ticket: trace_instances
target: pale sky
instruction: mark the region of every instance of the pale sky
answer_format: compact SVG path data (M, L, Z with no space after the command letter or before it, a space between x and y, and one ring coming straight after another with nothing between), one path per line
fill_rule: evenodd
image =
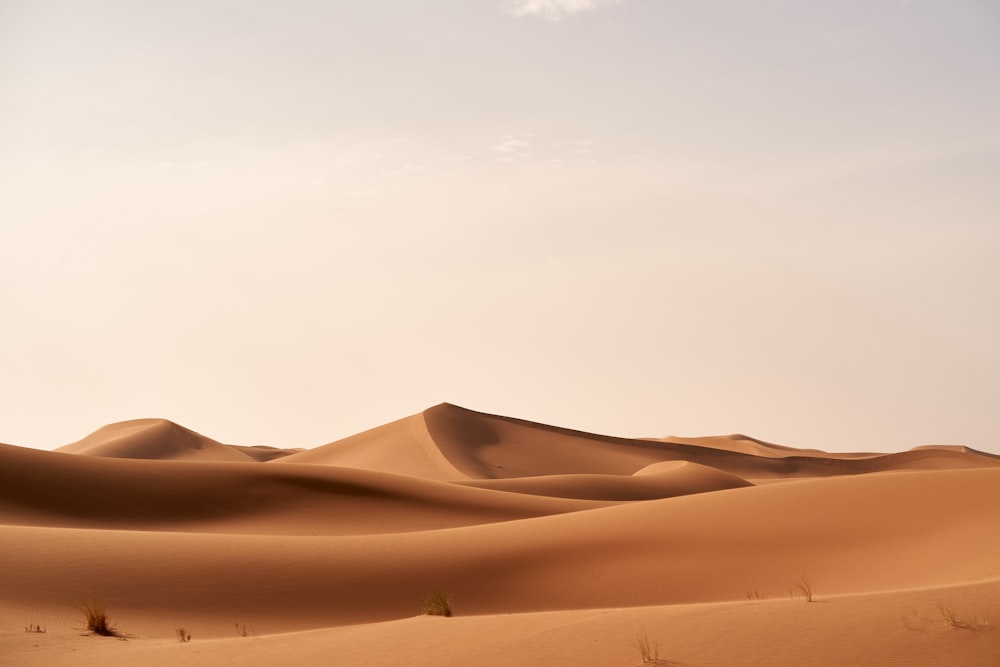
M112 421L165 417L223 442L311 448L442 403L619 436L709 435L740 432L788 446L887 452L924 444L961 444L1000 453L1000 4L992 0L144 0L0 0L0 442L47 449L67 444Z

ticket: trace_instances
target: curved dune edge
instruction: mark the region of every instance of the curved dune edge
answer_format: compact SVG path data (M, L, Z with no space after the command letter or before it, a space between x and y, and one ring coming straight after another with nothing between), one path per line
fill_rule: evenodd
M564 498L543 498L461 486L369 470L307 465L259 466L240 463L132 460L82 457L0 445L0 524L154 531L184 531L252 534L323 535L402 532L490 523L600 507L604 504Z
M768 442L742 434L732 434L720 436L706 436L692 437L670 436L663 438L646 438L642 439L652 442L670 444L685 444L729 451L734 451L757 456L772 458L783 458L790 455L827 457L829 453L814 449L793 448ZM876 454L859 453L845 454L838 453L837 456L844 456L854 458L872 456Z
M922 470L1000 467L1000 457L974 450L960 451L953 448L924 448L889 454L852 453L834 454L781 447L739 435L719 438L693 438L682 441L662 441L605 436L474 411L445 403L423 411L429 436L453 466L472 479L502 479L567 474L601 474L632 475L646 466L667 461L685 461L712 468L746 480L760 480L863 474L896 470ZM745 451L750 440L757 450Z
M659 499L752 486L751 482L716 469L684 461L670 461L650 464L630 476L620 475L575 474L467 481L459 483L465 486L543 496L611 501L635 501Z

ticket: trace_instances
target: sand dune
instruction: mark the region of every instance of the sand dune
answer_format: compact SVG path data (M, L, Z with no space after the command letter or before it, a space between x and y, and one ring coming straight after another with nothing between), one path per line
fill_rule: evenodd
M68 453L104 457L138 459L176 459L218 461L243 461L252 460L249 456L209 438L164 419L138 419L105 426L77 442L61 447L57 451Z
M339 466L383 471L443 481L466 478L440 450L429 434L425 424L424 414L418 414L370 430L342 440L283 458L279 463L297 463Z
M924 447L892 454L801 451L740 436L643 440L596 435L442 405L343 440L301 452L224 445L167 421L142 420L109 426L55 453L0 445L0 655L17 655L17 664L275 664L329 664L332 651L342 664L638 664L633 635L644 626L671 643L664 657L688 665L845 664L988 665L999 654L1000 595L1000 467L998 457L959 447ZM84 593L103 597L122 629L136 635L125 650L116 642L78 635L75 602ZM458 619L416 618L422 596L437 589L449 595ZM198 638L187 645L171 640L180 625ZM45 635L22 632L25 624L45 625ZM815 593L815 605L801 598L804 583ZM234 622L254 636L235 638Z
M80 457L0 445L0 523L23 525L143 530L317 535L417 530L502 521L591 508L599 505L579 501L531 497L457 486L381 472L322 466L275 466L247 463L168 461L131 461Z
M891 470L986 467L1000 467L1000 457L968 449L964 451L952 448L921 448L895 454L850 453L833 454L772 445L743 436L658 440L621 438L588 433L473 411L445 403L423 412L352 437L281 459L288 463L296 462L366 468L443 480L480 479L506 479L565 474L597 474L630 475L656 462L685 461L714 468L742 478L760 479L857 474Z
M965 448L921 448L894 454L844 453L832 454L773 445L739 435L735 436L658 441L609 437L476 412L448 404L443 404L424 411L423 416L428 437L454 466L472 479L500 479L565 474L603 474L630 475L654 463L669 461L686 461L717 469L742 478L775 478L860 474L891 470L990 467L1000 467L1000 457Z
M286 630L363 620L386 620L411 614L425 589L446 588L465 612L474 614L742 600L750 589L769 597L785 597L795 581L807 576L820 596L951 585L1000 576L1000 531L995 531L1000 495L1000 470L973 470L852 477L745 488L490 524L386 535L314 536L230 535L6 526L0 529L5 544L15 545L0 556L0 570L15 576L7 599L57 599L76 589L99 589L123 608L142 610L151 585L180 611L214 606L227 618L241 613L270 628ZM173 577L186 585L161 592ZM295 619L284 619L285 610L295 608ZM976 545L976 550L954 548L955 544ZM316 588L328 594L309 599ZM166 571L158 571L158 563L170 563Z
M139 419L107 425L78 441L55 450L60 452L112 458L167 460L232 461L270 461L303 451L299 449L285 449L267 446L226 445L167 420L161 419Z

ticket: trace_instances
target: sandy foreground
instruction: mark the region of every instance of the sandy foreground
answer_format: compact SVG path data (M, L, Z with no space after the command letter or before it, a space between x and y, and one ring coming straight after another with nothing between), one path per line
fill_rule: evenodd
M961 447L923 447L892 454L834 454L779 446L740 436L635 440L600 436L442 405L314 450L225 445L165 420L137 420L108 426L53 453L0 444L0 666L12 665L640 665L642 637L662 665L880 665L1000 666L1000 457ZM100 598L123 638L82 634L81 599ZM422 599L437 591L449 598L454 617L421 615ZM178 628L192 637L179 642Z

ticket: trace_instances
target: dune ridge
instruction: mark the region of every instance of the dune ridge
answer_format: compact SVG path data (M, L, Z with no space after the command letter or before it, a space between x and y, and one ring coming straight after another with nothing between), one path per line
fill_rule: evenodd
M55 451L112 458L296 463L345 467L395 473L442 481L505 479L564 474L599 474L630 475L651 464L670 461L684 461L718 469L737 477L758 478L860 474L890 470L989 467L1000 467L1000 456L957 445L925 445L894 453L846 452L830 453L777 445L740 434L689 438L629 438L601 435L470 410L444 402L419 413L328 444L305 450L226 445L162 418L134 420L105 426L83 439Z
M919 448L905 452L886 454L857 453L833 454L773 445L741 435L656 441L599 435L474 411L445 403L424 411L423 415L429 436L448 460L472 479L498 479L560 474L632 474L650 464L669 461L686 461L717 469L738 477L761 478L863 474L888 470L990 467L1000 467L1000 457L970 449ZM746 451L745 442L752 442L759 451Z

